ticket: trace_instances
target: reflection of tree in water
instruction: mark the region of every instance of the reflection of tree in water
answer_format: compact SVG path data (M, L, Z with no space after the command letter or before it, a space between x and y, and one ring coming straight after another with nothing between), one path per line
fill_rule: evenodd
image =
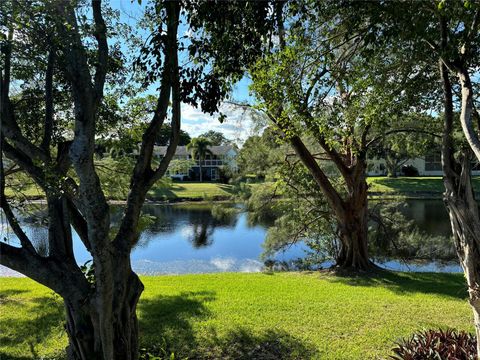
M193 224L192 230L192 236L188 239L192 244L194 248L198 248L207 247L211 245L213 241L212 236L214 232L215 226L212 221L207 220L207 221L198 224Z
M369 225L369 237L370 253L379 260L396 259L428 261L457 261L457 256L448 230L440 232L434 230L435 225L434 220L437 226L442 226L442 216L444 211L440 202L423 201L414 203L415 207L413 212L408 203L385 202L375 201L370 207L371 221ZM437 218L433 220L427 212L432 210L432 205L436 206L435 210Z
M24 230L30 238L35 249L40 256L46 257L49 255L48 232L47 209L43 204L28 204L20 202L17 206L13 206L15 214L21 223L28 225ZM4 216L2 211L0 211L0 241L8 243L14 246L20 246L20 243L16 236L11 229Z
M238 214L237 212L232 212L224 213L220 216L215 216L211 205L199 204L190 204L188 205L148 205L144 207L143 213L151 216L153 221L143 233L141 242L138 246L145 246L158 234L171 234L186 226L192 231L188 234L188 239L196 249L209 246L213 243L213 234L216 228L232 228L236 225Z

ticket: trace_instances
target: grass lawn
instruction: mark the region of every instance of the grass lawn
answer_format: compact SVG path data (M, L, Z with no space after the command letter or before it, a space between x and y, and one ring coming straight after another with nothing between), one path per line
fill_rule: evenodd
M230 197L232 186L227 184L217 183L205 183L193 182L173 182L168 187L164 185L155 186L148 192L147 199L161 201L170 200L193 199L193 200L200 199L208 200L213 199L226 199ZM12 197L36 199L41 198L44 196L43 192L35 186L29 186L20 192L15 193L9 188L6 189L6 195ZM114 199L117 200L125 200L123 199Z
M376 278L346 278L313 273L237 274L218 274L142 277L146 287L139 304L139 316L142 346L158 345L176 353L174 359L297 359L374 359L387 358L394 341L419 329L446 327L473 331L470 309L466 299L466 287L461 274L403 273L388 273ZM0 286L0 359L32 359L36 357L49 357L60 354L67 342L63 326L63 309L60 299L45 288L27 279L1 278Z
M443 193L444 187L442 177L400 177L396 178L382 177L368 177L367 181L369 185L369 191L376 193L411 193L418 192ZM480 192L480 177L474 177L473 182L474 188L476 192Z
M174 182L169 187L161 186L154 186L148 193L147 198L154 200L164 200L187 199L209 199L228 198L231 194L232 186L227 184L215 183L183 182Z

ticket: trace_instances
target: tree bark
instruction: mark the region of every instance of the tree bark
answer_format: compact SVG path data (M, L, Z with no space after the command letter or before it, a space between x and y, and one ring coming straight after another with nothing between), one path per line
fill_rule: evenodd
M477 358L480 358L480 309L480 221L478 205L475 198L471 180L471 149L463 149L460 160L456 159L454 155L455 151L453 137L453 102L452 85L450 81L447 68L441 59L439 65L444 97L444 131L442 143L442 164L444 175L444 184L445 188L444 201L449 215L455 247L459 260L464 272L468 287L469 300L474 316L474 322L477 340ZM441 22L442 28L442 41L446 42L445 24Z
M376 266L370 260L368 254L368 199L367 192L368 186L366 182L365 171L366 165L360 158L352 175L353 186L349 189L349 195L345 202L343 214L337 215L338 233L341 244L340 252L336 261L336 266L343 269L347 269L365 271L370 270Z
M457 183L453 182L451 178L445 177L444 181L446 189L444 196L444 200L449 214L455 247L468 285L469 300L474 316L474 322L477 340L480 339L480 220L478 206L474 196L471 182L470 157L468 153L465 153L461 166L461 175L458 179ZM480 354L480 342L477 341L477 354Z
M130 270L128 264L123 264L123 269L118 269L114 287L115 295L107 306L112 308L112 324L108 336L100 336L103 330L100 316L105 309L101 301L98 301L98 294L102 289L92 289L86 298L77 297L69 298L64 298L66 313L66 329L69 339L69 344L66 350L69 360L83 360L92 359L104 360L104 348L114 348L111 359L120 360L133 360L138 358L139 345L138 340L138 323L136 313L136 309L139 298L143 290L143 285L135 273ZM105 338L111 339L111 344L105 344ZM125 273L130 274L125 277Z

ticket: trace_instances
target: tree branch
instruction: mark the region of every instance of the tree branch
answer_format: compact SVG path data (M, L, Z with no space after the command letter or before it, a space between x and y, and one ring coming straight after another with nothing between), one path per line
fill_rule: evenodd
M388 136L393 134L402 133L420 133L428 135L434 137L438 138L442 138L442 136L428 131L419 129L411 128L404 128L402 129L395 129L387 131L381 135L374 138L369 141L366 145L367 149L374 144Z
M97 41L98 47L98 54L97 58L98 64L94 80L94 87L95 91L96 103L100 102L103 96L103 92L106 75L107 71L108 63L108 46L106 34L106 27L105 22L102 15L101 8L101 0L92 0L92 6L93 14L95 25L95 30L94 34Z
M49 146L50 146L53 128L53 87L53 77L55 58L55 51L52 46L49 52L47 66L45 81L45 111L44 134L43 139L40 148L47 154L49 154Z

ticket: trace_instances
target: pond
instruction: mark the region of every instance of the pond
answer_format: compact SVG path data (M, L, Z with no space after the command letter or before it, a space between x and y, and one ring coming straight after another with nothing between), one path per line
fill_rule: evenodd
M212 215L211 205L193 204L159 205L145 205L144 213L150 215L151 220L142 234L139 242L132 252L132 267L139 273L145 275L220 272L256 272L262 270L263 263L260 257L263 250L262 245L267 229L266 224L252 224L245 212L232 212L220 217ZM445 241L449 242L450 226L447 213L441 200L408 200L402 211L406 217L413 220L419 229L429 234L445 236ZM434 261L414 262L406 262L396 259L380 258L375 261L385 268L406 271L460 272L461 268L455 260L444 263ZM39 244L46 241L47 233L45 227L39 226L37 222L25 220L24 226L29 235ZM304 245L298 244L277 255L276 260L287 261L304 256ZM82 264L89 260L90 256L76 235L74 245L77 263ZM16 273L0 266L0 276L12 276ZM113 222L121 216L121 208L115 207L112 211ZM4 238L6 234L5 225L0 235ZM11 242L16 243L11 234L7 234Z

